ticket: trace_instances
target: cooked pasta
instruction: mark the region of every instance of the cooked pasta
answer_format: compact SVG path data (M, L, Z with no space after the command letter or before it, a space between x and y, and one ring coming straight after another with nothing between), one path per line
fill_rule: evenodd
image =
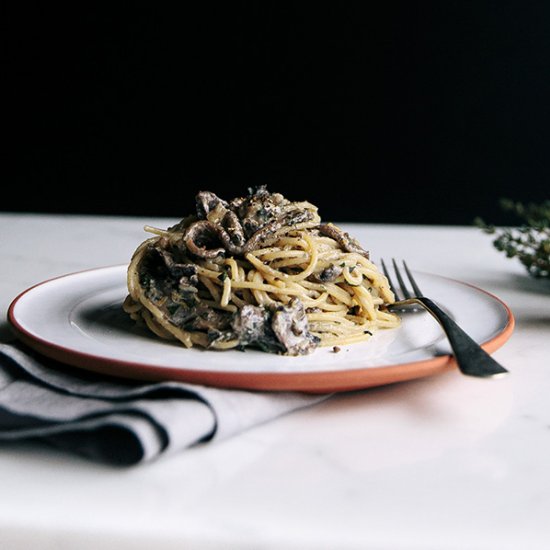
M146 230L154 235L137 248L128 267L128 294L123 307L132 318L143 323L160 338L176 339L187 347L198 346L219 350L252 346L271 352L289 355L300 355L312 352L317 346L339 346L367 340L376 329L397 327L400 319L386 307L395 301L387 280L357 241L333 224L322 223L315 206L307 202L291 202L278 193L272 194L262 187L250 191L249 196L226 202L208 191L197 194L197 212L167 230L146 226Z

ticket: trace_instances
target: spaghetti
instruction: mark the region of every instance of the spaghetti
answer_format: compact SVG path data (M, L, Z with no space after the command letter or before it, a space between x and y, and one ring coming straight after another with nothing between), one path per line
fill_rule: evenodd
M308 354L318 346L338 346L367 340L378 328L392 328L399 325L399 318L386 308L395 301L387 280L355 239L332 224L322 224L315 205L305 202L291 202L278 193L272 194L262 187L250 191L249 196L226 202L208 191L197 194L197 213L165 230L146 226L146 230L154 235L137 248L128 267L128 295L122 307L135 320L143 323L159 337L178 340L187 347L198 346L213 349L255 347L271 352L292 355Z

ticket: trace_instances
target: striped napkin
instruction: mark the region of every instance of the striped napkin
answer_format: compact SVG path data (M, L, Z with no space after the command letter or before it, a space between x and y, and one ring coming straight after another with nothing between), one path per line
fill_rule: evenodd
M154 460L163 455L177 452L200 443L211 442L232 436L249 428L295 410L318 403L329 396L297 393L255 392L214 388L177 382L145 383L105 377L77 369L72 369L38 355L18 342L10 344L0 344L0 441L39 440L97 461L119 465L132 465Z

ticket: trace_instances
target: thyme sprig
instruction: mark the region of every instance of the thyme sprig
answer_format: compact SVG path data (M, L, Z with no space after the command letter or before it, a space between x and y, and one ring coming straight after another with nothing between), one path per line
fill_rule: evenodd
M495 235L493 242L494 247L505 254L509 258L517 258L525 267L530 275L537 278L550 278L550 199L538 204L531 203L526 204L508 199L503 199L499 202L503 210L510 211L524 223L516 227L497 228L493 225L486 224L481 218L476 218L474 223L486 233Z

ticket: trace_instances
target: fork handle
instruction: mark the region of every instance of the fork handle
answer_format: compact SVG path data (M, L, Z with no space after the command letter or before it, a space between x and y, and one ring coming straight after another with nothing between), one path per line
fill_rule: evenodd
M436 304L430 299L422 296L410 299L420 304L437 320L445 332L454 354L455 359L459 367L460 371L464 374L477 377L490 377L507 374L509 372L496 361L477 343L462 329L458 326L456 322Z

